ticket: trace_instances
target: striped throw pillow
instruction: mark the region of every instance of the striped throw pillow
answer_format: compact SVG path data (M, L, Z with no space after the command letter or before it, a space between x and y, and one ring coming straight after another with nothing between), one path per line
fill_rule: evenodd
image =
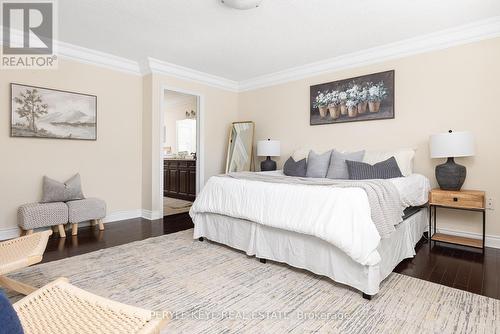
M400 169L394 156L386 160L372 165L363 162L353 161L346 160L349 175L349 179L353 180L376 179L387 179L401 177L403 176Z

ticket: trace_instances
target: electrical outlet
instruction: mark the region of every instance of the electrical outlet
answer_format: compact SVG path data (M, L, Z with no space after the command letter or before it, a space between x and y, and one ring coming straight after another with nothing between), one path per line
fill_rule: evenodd
M494 203L493 198L489 197L491 198L487 198L486 203L486 208L490 210L494 210Z

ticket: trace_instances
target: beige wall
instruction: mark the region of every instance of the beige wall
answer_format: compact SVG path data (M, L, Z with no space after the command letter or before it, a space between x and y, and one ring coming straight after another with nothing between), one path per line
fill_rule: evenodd
M15 228L17 224L16 214L18 206L24 203L41 200L42 177L46 175L55 179L63 181L77 172L81 174L84 194L88 197L97 196L107 201L109 213L141 209L141 168L142 78L94 66L61 60L57 70L0 70L0 95L2 119L0 130L0 147L1 165L0 182L1 186L0 199L0 230ZM91 94L98 96L98 112L97 117L98 141L89 141L49 139L11 138L9 125L10 115L10 84L12 82Z
M476 157L456 159L468 168L468 175L464 188L482 189L499 204L500 198L500 182L497 177L500 163L499 135L500 117L500 38L378 64L315 77L239 94L239 119L256 121L256 140L270 138L281 140L282 149L280 166L297 147L311 147L322 149L336 148L349 150L362 148L381 149L404 147L414 147L418 149L415 161L415 171L427 175L435 186L434 167L443 161L429 159L428 142L429 135L449 130L471 130L476 138ZM395 119L375 121L313 126L309 126L309 87L312 85L391 69L395 69ZM444 212L441 226L463 231L479 232L481 224L479 214L459 212ZM487 234L500 236L500 215L498 210L488 211Z
M151 89L146 89L152 96L152 108L146 108L144 117L145 121L143 125L143 147L145 152L155 148L159 149L161 144L160 120L161 102L163 95L163 87L172 90L180 90L195 95L201 96L201 107L198 111L202 119L200 125L203 133L200 139L204 150L204 166L201 173L205 181L211 176L222 173L225 167L225 161L226 147L230 124L237 119L238 94L205 85L178 79L163 75L154 74L145 79L150 81ZM160 170L160 151L151 151L143 162L143 208L152 211L153 217L162 206Z

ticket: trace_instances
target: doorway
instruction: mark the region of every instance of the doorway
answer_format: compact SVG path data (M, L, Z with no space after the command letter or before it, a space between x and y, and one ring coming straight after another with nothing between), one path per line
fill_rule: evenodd
M200 98L196 95L169 89L163 89L162 111L163 117L162 145L161 145L163 165L163 216L172 219L177 215L186 214L195 200L199 181L199 120Z

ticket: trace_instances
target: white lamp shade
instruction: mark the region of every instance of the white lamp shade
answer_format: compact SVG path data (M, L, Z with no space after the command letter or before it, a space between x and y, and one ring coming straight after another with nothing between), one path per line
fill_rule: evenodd
M257 155L260 156L280 156L280 141L274 140L262 140L257 142Z
M432 135L430 138L430 146L431 158L437 158L460 157L473 156L475 153L475 149L474 138L471 132L452 132L450 133L444 133Z

